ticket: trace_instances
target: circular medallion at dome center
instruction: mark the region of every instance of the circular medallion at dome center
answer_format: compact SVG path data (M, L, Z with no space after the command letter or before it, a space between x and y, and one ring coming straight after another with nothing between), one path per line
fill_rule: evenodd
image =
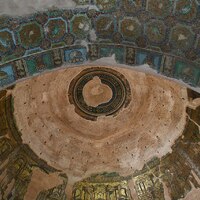
M109 68L97 67L99 68L95 67L84 70L74 78L70 85L69 93L69 97L70 103L75 105L75 110L78 114L87 119L94 120L99 116L107 116L115 114L123 107L127 106L130 100L130 87L127 81L123 75L116 71ZM94 102L94 100L99 103L95 104L91 104L86 101L86 96L84 90L89 84L91 83L90 91L87 91L88 95L87 96L88 100L90 97L90 102ZM96 84L91 82L97 79L100 83Z

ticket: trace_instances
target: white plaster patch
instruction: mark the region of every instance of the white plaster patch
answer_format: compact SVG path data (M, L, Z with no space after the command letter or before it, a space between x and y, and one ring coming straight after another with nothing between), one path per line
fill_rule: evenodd
M92 29L93 30L90 30L89 34L91 42L92 41L96 41L97 37L96 33L94 29Z
M14 15L19 16L33 13L37 11L44 11L48 9L54 8L54 7L63 9L64 8L68 9L73 8L77 5L75 3L73 0L2 0L4 1L0 1L0 15L6 14L7 15Z
M24 15L31 14L38 11L45 11L49 9L56 8L64 9L81 8L86 8L90 9L99 10L95 5L76 5L75 1L71 0L2 0L4 1L0 1L0 15L23 16L21 15Z

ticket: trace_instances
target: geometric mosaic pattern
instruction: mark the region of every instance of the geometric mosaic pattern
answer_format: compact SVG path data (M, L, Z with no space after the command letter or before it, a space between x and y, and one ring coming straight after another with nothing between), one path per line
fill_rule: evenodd
M86 5L90 4L98 8L82 8L67 10L51 10L44 12L39 12L28 16L12 18L13 17L2 17L0 23L0 87L8 85L21 78L46 70L61 66L63 63L68 64L79 64L89 60L93 60L114 54L118 63L125 64L132 66L139 65L146 63L161 74L182 80L187 83L193 86L200 86L200 8L200 2L195 0L168 1L160 0L150 0L134 1L126 0L122 1L118 0L105 1L101 0L74 0L79 5ZM86 41L91 46L88 51L85 45L79 46L82 40ZM96 38L92 39L91 30L96 34Z

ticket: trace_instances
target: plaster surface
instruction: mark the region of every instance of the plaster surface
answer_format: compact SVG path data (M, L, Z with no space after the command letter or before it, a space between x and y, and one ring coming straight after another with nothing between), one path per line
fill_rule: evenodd
M68 68L38 76L17 84L12 93L14 100L14 113L17 125L22 135L23 143L28 144L33 151L50 165L68 174L69 186L91 174L104 171L111 172L115 171L125 176L137 169L141 169L146 162L155 156L161 157L171 151L171 147L176 139L182 134L186 120L186 114L185 109L188 104L187 91L185 87L168 80L149 74L128 69L116 68L111 67L125 76L129 83L131 88L131 96L132 100L128 106L119 112L116 116L98 117L97 121L90 121L83 118L74 112L74 106L69 103L68 94L68 90L71 80L84 69L92 66L83 66L81 67Z
M60 8L74 8L76 5L74 1L72 0L5 0L1 1L0 2L0 14L4 14L14 16L12 15L16 16L18 15L20 16L33 13L39 11L46 11L44 10L55 8L53 7Z
M36 199L38 195L41 191L51 189L53 187L62 183L62 180L58 177L58 173L47 174L38 169L34 169L33 172L32 178L27 190L27 192L24 198L24 200ZM40 181L37 180L39 179Z
M101 104L108 102L109 102L112 97L112 91L110 87L109 87L105 84L101 83L101 80L97 77L95 77L85 85L83 89L83 96L85 101L87 105L91 106L96 107Z

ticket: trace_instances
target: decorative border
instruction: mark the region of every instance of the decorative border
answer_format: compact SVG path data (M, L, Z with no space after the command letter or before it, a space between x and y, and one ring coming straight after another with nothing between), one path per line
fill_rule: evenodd
M189 61L186 59L168 54L161 53L157 51L149 50L142 48L134 47L129 45L107 44L103 44L94 43L89 45L89 51L84 45L76 45L57 48L36 53L19 59L13 60L4 64L0 65L0 88L7 87L15 83L19 80L28 77L42 73L42 72L51 70L66 65L66 67L70 67L71 64L76 65L82 64L88 61L93 61L104 57L108 57L114 54L116 59L117 63L121 64L125 64L133 67L141 65L146 63L150 65L151 68L155 70L159 73L165 76L173 78L180 79L192 86L200 87L200 68L195 62Z
M115 54L117 63L126 64L132 66L139 65L147 63L159 73L173 78L180 79L189 84L196 87L200 87L200 16L199 2L192 0L188 8L183 2L173 0L170 4L164 1L159 4L153 0L133 1L126 0L122 1L118 0L106 1L97 0L93 1L83 1L76 0L77 5L92 5L91 7L77 8L71 10L59 9L49 10L45 12L38 12L31 15L20 17L1 16L0 21L0 87L6 87L20 79L66 64L80 64L88 60L93 61L93 60ZM86 45L80 45L84 40L90 47L88 51ZM80 51L80 56L76 57L77 51Z

